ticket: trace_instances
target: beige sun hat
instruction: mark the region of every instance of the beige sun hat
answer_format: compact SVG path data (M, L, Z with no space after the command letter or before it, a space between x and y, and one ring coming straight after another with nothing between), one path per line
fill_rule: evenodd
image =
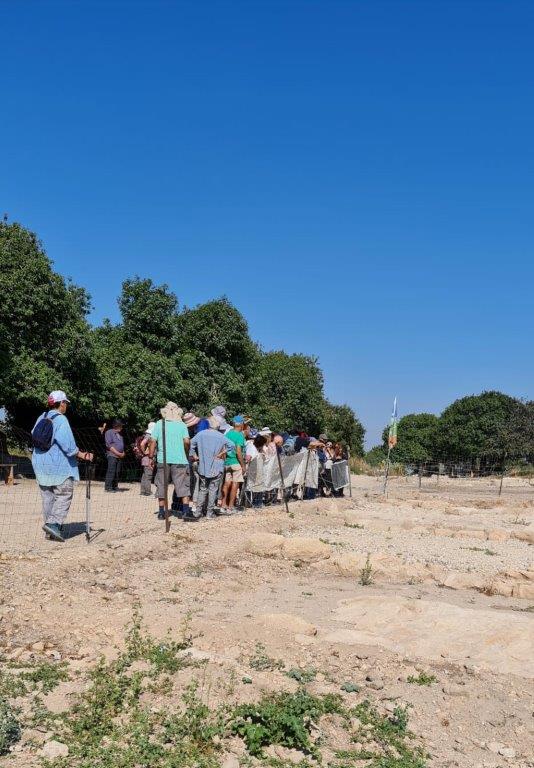
M183 409L179 407L175 402L169 401L165 406L160 412L163 419L167 421L182 421Z

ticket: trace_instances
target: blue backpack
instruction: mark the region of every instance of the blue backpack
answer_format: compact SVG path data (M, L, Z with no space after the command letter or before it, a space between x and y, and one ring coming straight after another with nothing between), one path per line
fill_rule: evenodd
M37 424L32 432L32 443L33 447L45 451L50 450L53 442L53 420L58 414L56 413L48 417L45 412Z

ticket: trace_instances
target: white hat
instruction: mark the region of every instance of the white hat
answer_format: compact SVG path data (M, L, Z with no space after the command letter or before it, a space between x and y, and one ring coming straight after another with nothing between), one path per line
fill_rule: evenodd
M175 402L169 401L164 408L162 408L160 412L162 417L167 421L182 421L183 409L179 407Z
M145 434L149 434L151 435L155 426L155 422L153 421L150 421L148 425Z
M70 401L67 397L66 393L61 390L54 390L49 394L48 399L48 404L51 405L65 401L70 403Z
M267 427L263 427L259 432L260 435L265 436L272 434L272 430L271 430Z

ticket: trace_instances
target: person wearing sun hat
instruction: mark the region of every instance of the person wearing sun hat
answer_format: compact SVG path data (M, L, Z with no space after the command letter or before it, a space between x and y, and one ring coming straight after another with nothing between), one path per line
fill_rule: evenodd
M53 541L64 542L62 527L70 508L73 496L74 482L80 480L77 459L92 462L93 453L80 451L76 444L66 413L70 401L63 390L53 390L48 397L46 410L37 420L32 431L33 452L32 457L32 464L42 497L43 529L47 537Z
M165 469L167 473L167 483L172 482L177 497L182 500L183 514L181 518L185 521L196 521L195 517L191 512L189 505L190 497L190 469L187 455L189 451L190 440L188 430L183 420L183 409L173 402L169 401L161 410L161 419L156 422L151 437L149 454L152 459L157 450L157 462L158 466L155 480L157 488L159 509L158 514L158 519L165 519ZM166 463L165 467L163 451L163 423L165 423Z

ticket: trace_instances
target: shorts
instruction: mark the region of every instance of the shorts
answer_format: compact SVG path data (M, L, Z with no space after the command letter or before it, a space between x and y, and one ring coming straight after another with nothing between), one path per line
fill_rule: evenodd
M225 466L225 481L231 480L232 482L239 483L243 482L244 478L242 468L240 464Z
M189 464L185 465L171 464L167 466L167 478L169 486L173 486L178 498L189 497L191 492L190 485L190 469ZM155 478L155 482L157 489L158 498L164 498L164 466L158 466Z

